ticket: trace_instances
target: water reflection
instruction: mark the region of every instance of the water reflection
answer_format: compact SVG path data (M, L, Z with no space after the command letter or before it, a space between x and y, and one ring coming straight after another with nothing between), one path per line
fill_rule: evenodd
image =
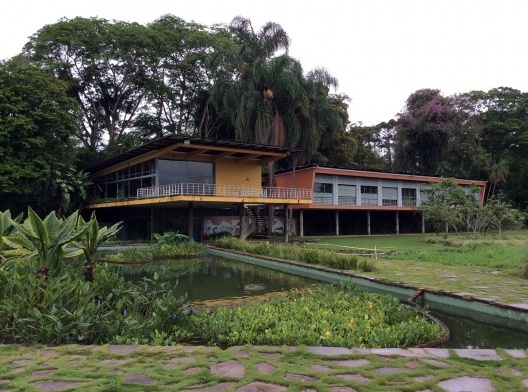
M451 333L450 340L441 347L450 348L466 348L470 349L495 348L499 347L509 349L528 349L528 333L507 328L501 328L485 323L483 323L463 317L450 315L443 312L432 312L435 316L443 321L448 327Z
M156 270L160 275L160 279L171 282L179 282L174 291L179 295L186 295L193 304L204 306L218 306L222 304L237 303L244 299L264 299L274 295L281 295L294 288L303 288L318 282L307 278L300 277L237 261L229 260L214 256L207 256L202 259L173 261L169 262L143 265L120 267L129 278L136 280L146 277L151 277Z

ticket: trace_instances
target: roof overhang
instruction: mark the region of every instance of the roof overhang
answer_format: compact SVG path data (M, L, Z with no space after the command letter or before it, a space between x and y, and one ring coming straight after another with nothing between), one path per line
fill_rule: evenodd
M179 160L194 160L208 162L215 162L222 159L234 159L238 162L252 162L261 165L271 162L289 155L289 149L284 147L250 144L228 141L224 141L196 138L189 138L173 136L169 136L154 141L114 157L95 165L88 169L94 178L155 158L161 158Z

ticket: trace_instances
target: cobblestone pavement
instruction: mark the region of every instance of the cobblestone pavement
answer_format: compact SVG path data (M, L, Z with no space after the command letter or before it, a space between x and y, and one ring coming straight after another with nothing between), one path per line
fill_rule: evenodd
M53 347L0 346L0 392L15 391L144 391L241 391L245 392L312 391L344 392L349 391L441 391L456 392L519 391L528 390L528 350L411 348L407 349L356 349L315 347L253 346L233 347L226 350L201 346L70 346ZM14 360L14 353L19 354Z

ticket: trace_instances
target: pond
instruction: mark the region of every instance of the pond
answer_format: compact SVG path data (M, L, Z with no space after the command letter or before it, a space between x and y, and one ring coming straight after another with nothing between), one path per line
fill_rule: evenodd
M158 272L160 277L174 283L177 295L186 296L195 307L216 307L237 304L250 300L264 300L273 296L285 294L288 290L296 288L301 289L319 283L318 281L285 273L254 265L217 256L208 255L201 259L180 261L134 266L120 267L130 279L138 280L152 276L154 272ZM482 322L444 312L435 311L431 313L444 322L450 330L452 338L441 347L450 348L487 348L528 349L528 332L505 328L501 328Z

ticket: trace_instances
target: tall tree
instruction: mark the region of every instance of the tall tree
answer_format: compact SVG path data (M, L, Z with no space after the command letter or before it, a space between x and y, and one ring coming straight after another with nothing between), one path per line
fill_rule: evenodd
M25 54L33 60L37 61L59 78L69 84L69 94L77 100L83 115L80 130L77 135L81 143L92 152L96 151L105 143L111 145L119 143L120 139L131 126L145 97L145 66L143 58L150 45L149 29L136 23L110 22L104 19L78 17L73 19L63 19L54 24L45 26L36 33L25 46Z
M489 176L490 188L494 193L497 187L517 206L525 208L528 204L528 190L525 185L528 181L528 94L512 88L502 87L488 91L485 95L486 110L482 112L481 119L482 123L481 142L490 157L490 167Z
M165 15L148 26L152 33L153 45L153 50L149 52L146 58L146 68L148 88L148 100L135 124L144 134L151 134L157 137L161 137L167 134L194 134L200 121L195 118L203 99L208 93L212 85L218 65L209 58L218 58L217 53L223 45L229 42L223 30L208 29L204 26L194 23L188 23L180 18L170 15Z
M78 123L76 102L67 95L67 85L40 68L22 58L15 58L0 65L0 210L10 209L14 212L26 211L28 205L32 205L35 209L46 212L53 209L53 200L47 200L48 193L44 191L54 177L55 170L65 169L74 164L73 137L77 129Z
M396 166L398 170L428 175L436 175L436 167L440 162L445 161L448 148L448 144L453 128L454 110L448 99L442 96L439 90L429 89L421 89L410 95L406 102L405 108L399 115L397 128L397 135Z

